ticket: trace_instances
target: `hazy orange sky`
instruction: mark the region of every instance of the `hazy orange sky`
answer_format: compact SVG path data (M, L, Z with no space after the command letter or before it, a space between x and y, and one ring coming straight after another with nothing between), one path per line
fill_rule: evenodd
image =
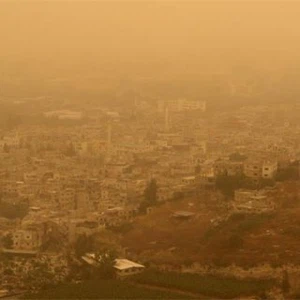
M62 62L73 59L110 60L139 60L166 59L176 62L176 60L225 60L241 58L252 59L263 62L274 63L281 61L290 63L298 59L300 30L300 2L294 1L214 1L207 2L203 1L122 1L0 1L0 35L1 39L0 58L7 60L26 59L30 61L42 59L49 59Z

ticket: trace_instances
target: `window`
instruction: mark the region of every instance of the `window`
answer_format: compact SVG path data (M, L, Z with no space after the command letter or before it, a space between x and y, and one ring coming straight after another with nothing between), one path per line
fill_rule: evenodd
M268 171L269 169L270 168L265 168L265 171Z

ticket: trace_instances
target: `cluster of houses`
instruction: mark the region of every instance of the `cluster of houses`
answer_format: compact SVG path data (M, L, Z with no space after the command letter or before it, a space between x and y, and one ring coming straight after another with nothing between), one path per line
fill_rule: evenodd
M274 180L278 171L293 161L298 160L300 152L300 125L288 123L275 117L271 112L272 108L257 106L242 107L235 112L218 112L206 114L206 102L182 100L160 102L159 109L150 106L137 105L131 115L126 115L127 110L114 112L103 110L97 113L86 110L84 117L89 121L80 125L55 127L46 124L37 126L21 125L16 129L4 133L0 140L0 183L1 205L25 210L24 214L10 222L4 217L0 219L0 231L3 237L11 233L12 242L7 252L34 253L43 249L50 249L72 243L82 234L94 234L106 228L115 227L132 221L139 211L140 204L144 199L144 192L150 181L155 178L157 185L157 202L170 201L179 195L193 197L201 190L214 191L218 176L244 176L258 186L262 180ZM260 213L273 211L277 208L265 191L249 190L237 190L233 196L231 209L236 212ZM46 114L47 119L52 117L76 119L82 116L81 112L54 111ZM128 261L116 261L116 267L120 275L143 267L131 265ZM178 212L172 217L186 219L192 216L187 212Z

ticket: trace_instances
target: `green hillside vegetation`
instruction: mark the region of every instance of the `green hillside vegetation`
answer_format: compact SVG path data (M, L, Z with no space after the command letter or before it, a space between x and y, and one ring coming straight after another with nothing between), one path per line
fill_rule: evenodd
M136 254L145 263L156 265L164 264L176 268L196 262L201 264L215 266L228 266L232 264L246 268L250 268L263 264L269 264L273 266L278 266L288 263L299 264L300 260L298 253L300 245L299 235L300 229L300 200L299 196L300 188L298 182L294 180L276 183L276 188L267 190L267 194L276 204L277 209L274 213L266 214L235 214L229 215L226 211L219 209L217 205L213 206L207 195L201 195L168 202L159 206L155 206L150 214L137 217L131 225L131 229L120 235L120 244L128 249L128 252ZM195 216L188 220L179 220L172 218L172 214L177 211L189 211L195 213Z
M139 283L187 291L189 292L196 293L206 296L227 299L244 296L264 296L266 292L274 286L275 282L271 280L256 280L252 279L244 280L240 280L233 278L222 278L214 276L204 276L196 274L168 272L165 273L154 270L148 270L145 272L135 276L133 280Z
M187 295L183 295L179 293L163 291L136 286L126 281L110 280L96 280L92 281L88 281L77 284L63 284L52 289L43 291L33 294L26 294L22 299L187 299L192 298Z

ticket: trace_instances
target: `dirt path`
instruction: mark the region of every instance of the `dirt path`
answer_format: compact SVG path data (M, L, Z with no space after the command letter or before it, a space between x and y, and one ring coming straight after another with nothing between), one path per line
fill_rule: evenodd
M195 299L213 299L206 296L196 293L180 290L181 289L163 287L154 285L137 283L132 283L136 286L154 290L163 291L180 294L181 295L191 297Z

